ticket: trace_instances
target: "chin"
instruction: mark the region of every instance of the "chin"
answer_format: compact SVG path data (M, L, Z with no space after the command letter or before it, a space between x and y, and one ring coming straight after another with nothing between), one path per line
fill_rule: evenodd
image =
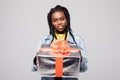
M61 30L57 31L57 33L62 33L60 34L65 33L65 30L59 31Z

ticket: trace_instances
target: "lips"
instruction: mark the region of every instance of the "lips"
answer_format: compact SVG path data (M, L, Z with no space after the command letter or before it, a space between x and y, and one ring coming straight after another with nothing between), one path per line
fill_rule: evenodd
M65 27L64 25L57 25L56 28L57 32L61 32L60 33L64 31Z
M57 27L60 29L62 29L65 28L61 25Z

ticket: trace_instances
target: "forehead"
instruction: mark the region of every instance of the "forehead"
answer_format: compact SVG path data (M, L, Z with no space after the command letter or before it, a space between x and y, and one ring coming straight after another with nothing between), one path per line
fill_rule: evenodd
M62 11L55 11L54 14L53 12L51 17L54 18L65 17L64 12Z

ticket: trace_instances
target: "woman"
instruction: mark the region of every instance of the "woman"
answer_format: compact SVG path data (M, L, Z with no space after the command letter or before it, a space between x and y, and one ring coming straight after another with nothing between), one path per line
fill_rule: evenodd
M50 29L50 33L49 36L48 36L41 40L41 42L40 47L42 43L43 44L49 44L47 45L53 44L51 43L55 41L53 40L68 40L69 45L76 45L79 49L81 53L81 58L82 58L80 66L80 72L85 72L87 69L87 62L85 50L85 47L83 39L79 36L74 35L71 29L70 22L70 16L68 11L67 8L66 8L62 6L58 5L56 6L50 10L50 11L47 16L49 28ZM33 71L37 71L37 67L36 58L34 58L34 63L32 71L33 69ZM43 77L45 78L42 78L42 80L55 80L53 79L60 80L56 78L54 78L46 77L47 78ZM79 80L75 78L74 79L68 78L70 79L60 79L61 80Z

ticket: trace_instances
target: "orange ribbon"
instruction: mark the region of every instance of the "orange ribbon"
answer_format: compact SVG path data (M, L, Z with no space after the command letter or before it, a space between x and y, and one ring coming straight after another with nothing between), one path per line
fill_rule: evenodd
M58 53L63 55L64 56L65 55L69 55L71 51L72 52L80 52L80 50L75 48L71 48L69 45L67 40L54 40L50 46L50 48L40 48L40 51L45 52L50 51L50 54L54 55L58 54Z
M53 53L57 54L61 54L66 55L70 53L70 47L67 40L54 40L52 44L50 46Z

